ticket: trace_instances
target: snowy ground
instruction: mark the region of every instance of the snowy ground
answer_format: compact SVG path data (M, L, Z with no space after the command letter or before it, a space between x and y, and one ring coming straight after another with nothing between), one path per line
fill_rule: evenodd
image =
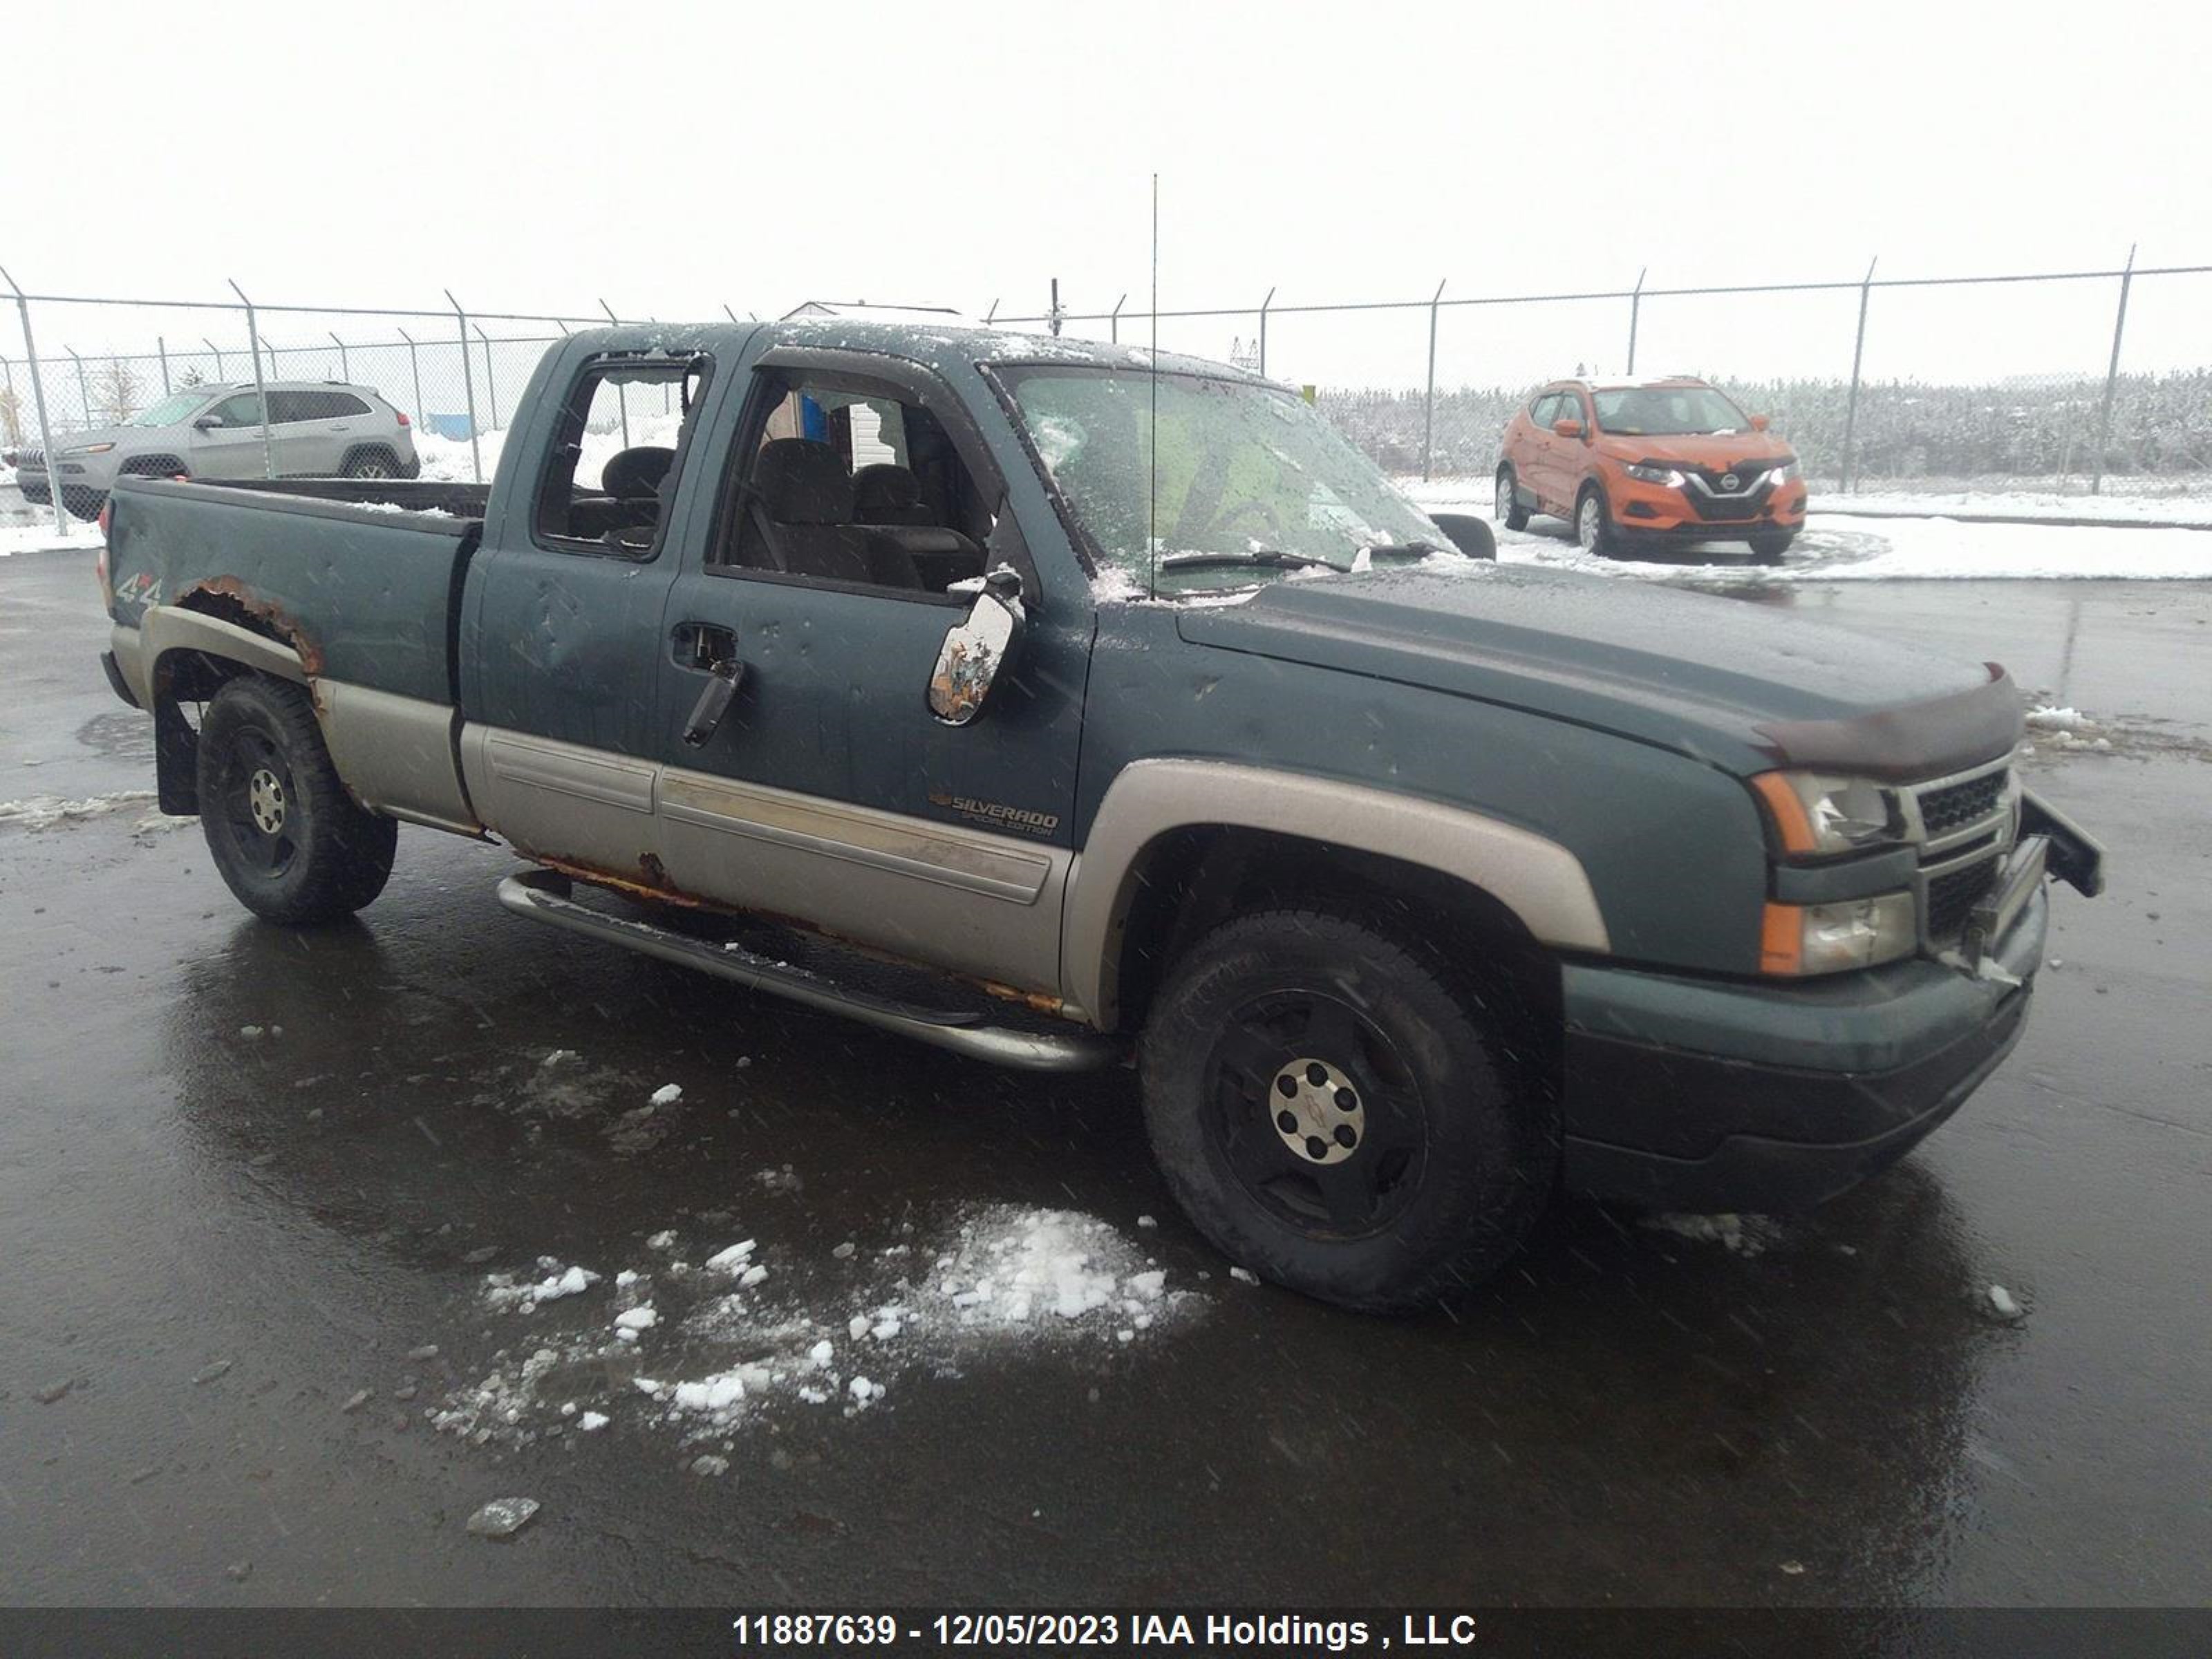
M551 1255L485 1273L477 1298L503 1325L490 1365L418 1409L434 1429L476 1443L514 1447L571 1433L666 1434L696 1456L692 1474L723 1474L738 1432L811 1412L850 1419L892 1401L902 1385L925 1377L944 1383L1024 1353L1099 1354L1138 1348L1203 1315L1206 1294L1176 1286L1135 1235L1078 1212L979 1204L927 1228L902 1221L881 1237L849 1237L825 1249L779 1242L804 1219L779 1200L805 1186L788 1165L763 1170L738 1206L685 1217L640 1234L620 1263L564 1263ZM546 1093L562 1111L558 1082L592 1069L564 1049L524 1073L521 1096ZM661 1090L650 1108L681 1115L681 1091Z
M1851 580L2069 579L2212 580L2212 533L2194 530L1992 524L1938 517L1863 519L1815 512L1780 567L1756 567L1740 543L1674 550L1647 558L1595 559L1579 551L1565 523L1540 517L1521 533L1498 528L1500 562L1538 563L1648 580L1745 578L1776 583ZM1491 489L1486 480L1405 482L1406 491L1425 508L1491 516Z
M1989 489L1862 490L1828 497L1816 491L1815 501L1830 501L1837 511L1960 517L2068 519L2212 525L2212 493L2201 489L2180 492L2135 491L2114 483L2100 494L2027 489Z

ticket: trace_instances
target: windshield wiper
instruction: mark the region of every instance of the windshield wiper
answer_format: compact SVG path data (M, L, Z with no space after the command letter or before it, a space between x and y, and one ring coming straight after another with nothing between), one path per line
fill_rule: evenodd
M1189 551L1164 555L1159 562L1163 568L1196 568L1221 566L1259 566L1274 568L1324 568L1344 574L1351 568L1316 556L1295 555L1274 549L1261 549L1246 551Z

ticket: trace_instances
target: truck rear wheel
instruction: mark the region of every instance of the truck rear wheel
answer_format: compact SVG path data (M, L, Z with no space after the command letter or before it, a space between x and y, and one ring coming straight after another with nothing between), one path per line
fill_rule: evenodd
M1326 910L1272 910L1234 919L1202 939L1179 961L1158 994L1139 1049L1145 1110L1154 1152L1179 1203L1201 1232L1232 1260L1271 1279L1326 1301L1370 1312L1408 1310L1486 1277L1514 1254L1547 1200L1556 1176L1557 1133L1543 1091L1511 1060L1513 1018L1503 997L1486 995L1365 922Z
M337 777L304 689L287 683L249 675L227 682L207 708L198 738L197 782L204 834L219 872L241 903L264 919L288 925L334 921L353 914L380 895L393 867L397 822L366 811L352 800Z

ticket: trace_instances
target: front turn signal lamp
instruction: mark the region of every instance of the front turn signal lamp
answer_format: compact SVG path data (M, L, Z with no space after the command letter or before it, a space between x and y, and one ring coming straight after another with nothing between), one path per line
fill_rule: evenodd
M1871 780L1803 770L1782 770L1756 775L1747 781L1762 803L1782 852L1791 856L1835 855L1899 842L1904 839L1901 819L1889 791Z
M1870 967L1911 955L1917 947L1917 919L1915 901L1911 892L1901 891L1805 906L1769 901L1763 908L1760 945L1761 971L1776 975L1809 976Z

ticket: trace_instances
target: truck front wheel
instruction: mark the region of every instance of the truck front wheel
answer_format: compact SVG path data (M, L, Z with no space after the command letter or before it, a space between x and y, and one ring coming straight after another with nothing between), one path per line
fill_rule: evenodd
M1329 911L1277 909L1231 920L1188 951L1160 991L1139 1047L1145 1108L1152 1146L1177 1200L1196 1226L1231 1260L1291 1288L1353 1310L1390 1312L1420 1305L1491 1273L1517 1249L1553 1188L1557 1132L1544 1092L1515 1060L1514 1018L1505 998L1480 990L1364 921Z
M381 893L393 866L397 822L364 810L351 799L339 780L302 687L249 675L226 683L209 706L198 734L197 780L204 834L218 871L242 905L265 920L288 924L329 921L354 914Z

